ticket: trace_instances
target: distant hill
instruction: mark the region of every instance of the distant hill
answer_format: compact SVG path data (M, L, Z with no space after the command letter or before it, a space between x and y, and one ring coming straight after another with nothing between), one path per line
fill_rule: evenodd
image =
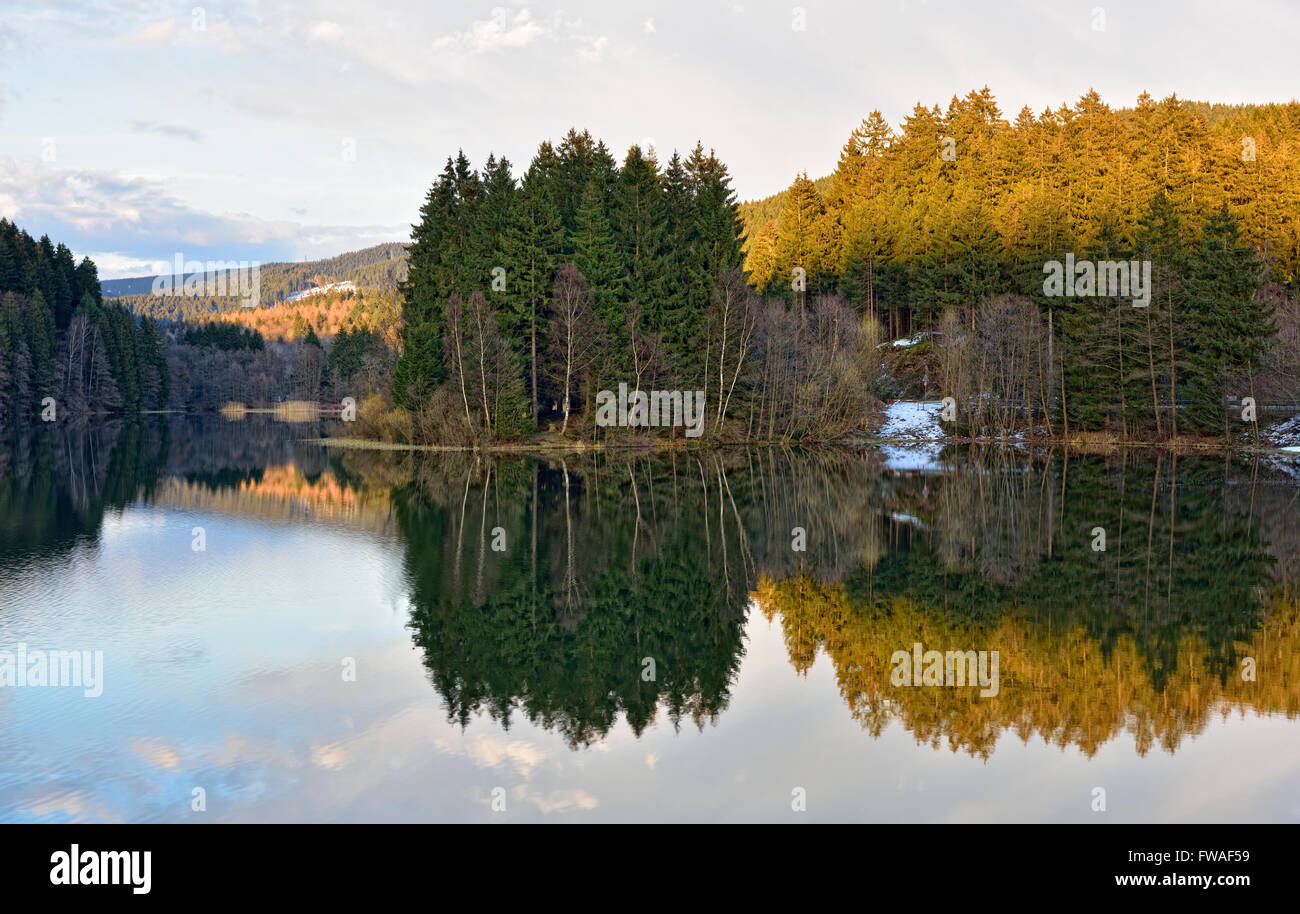
M266 307L287 300L295 294L334 283L352 283L357 290L392 291L406 276L406 244L390 242L316 261L266 263L259 266L260 303ZM192 297L151 295L157 275L103 281L100 285L103 297L118 299L134 313L158 319L177 321L195 321L240 308L241 300L237 295ZM202 274L205 285L211 280L226 280L229 288L236 288L237 278L228 273L224 276L214 274ZM172 277L175 287L182 287L187 277Z

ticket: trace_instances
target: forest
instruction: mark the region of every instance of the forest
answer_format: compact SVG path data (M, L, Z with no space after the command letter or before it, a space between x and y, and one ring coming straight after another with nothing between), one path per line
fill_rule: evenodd
M262 308L242 309L230 300L129 294L105 305L92 262L0 221L2 421L32 415L45 395L75 414L163 407L194 409L354 396L361 405L358 436L405 442L467 445L527 441L648 443L681 430L603 428L595 422L596 394L616 389L704 391L706 442L820 442L871 433L881 400L897 397L955 400L947 431L960 436L1260 442L1260 420L1293 413L1300 398L1300 305L1293 291L1300 266L1300 105L1217 106L1142 95L1133 108L1111 108L1093 91L1072 104L1006 119L986 86L941 107L918 105L896 130L874 111L849 135L833 173L752 203L738 204L727 166L701 143L662 162L654 150L632 146L620 160L590 132L570 129L558 143L543 141L525 170L491 153L477 170L463 152L449 158L427 192L408 245L382 245L320 261L262 267ZM1141 307L1124 295L1057 295L1044 279L1057 263L1140 263L1152 277ZM274 300L315 284L348 279L359 287L288 302ZM133 279L104 284L130 294Z
M453 442L522 438L551 431L603 440L613 433L592 423L594 393L618 386L705 390L713 440L802 441L838 439L870 427L877 397L953 397L959 408L952 432L979 438L1024 432L1061 438L1102 434L1112 439L1258 438L1260 414L1237 410L1250 397L1262 414L1300 402L1300 313L1293 286L1300 259L1300 105L1214 106L1143 95L1131 109L1111 109L1095 92L1039 116L1026 109L1009 123L986 86L941 108L919 105L896 131L875 111L849 136L834 174L815 181L799 174L789 189L767 200L737 205L726 166L702 145L661 165L652 150L630 149L621 164L590 133L571 130L557 146L545 141L520 177L494 155L476 172L462 153L445 164L413 229L393 398L411 440ZM1143 308L1120 296L1064 297L1049 294L1044 273L1067 259L1150 263L1152 296ZM908 336L915 379L901 375L887 341Z
M1034 426L1056 435L1105 431L1124 438L1160 438L1225 433L1226 404L1250 396L1293 405L1300 398L1295 281L1300 264L1300 105L1214 106L1143 94L1132 109L1112 109L1092 90L1075 103L1035 114L1026 107L1009 123L987 87L951 101L945 110L918 104L897 131L875 110L850 134L833 175L814 181L800 174L787 191L741 208L746 221L746 269L754 287L794 303L805 297L837 294L883 325L890 339L921 332L933 383L911 395L952 396L961 404L964 427L983 434ZM1146 309L1119 298L1055 298L1044 294L1044 267L1071 254L1077 259L1150 261L1156 293ZM806 275L806 292L791 289L791 275Z
M0 428L24 425L36 420L81 419L94 415L161 408L168 401L170 380L162 336L153 320L137 320L127 309L103 302L95 263L85 258L78 265L70 249L43 236L38 240L6 219L0 219Z
M653 152L633 146L619 165L604 143L574 129L557 145L544 141L518 181L508 161L490 155L479 173L462 154L449 160L427 195L410 244L408 278L402 285L404 329L391 390L413 440L462 443L493 438L520 439L542 431L598 437L593 418L595 393L625 383L632 389L703 390L710 410L708 427L713 440L796 440L840 437L863 426L871 413L870 380L878 365L874 325L840 299L821 299L796 314L781 301L762 303L743 275L739 212L727 167L700 143L685 157L675 152L662 166Z

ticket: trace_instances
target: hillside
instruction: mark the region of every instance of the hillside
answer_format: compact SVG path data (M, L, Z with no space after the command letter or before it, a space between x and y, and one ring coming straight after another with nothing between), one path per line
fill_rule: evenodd
M1172 203L1185 234L1194 236L1208 214L1226 204L1253 245L1268 252L1274 277L1287 283L1300 274L1300 226L1296 221L1296 176L1300 169L1300 103L1218 104L1170 97L1157 101L1144 94L1132 106L1110 107L1094 92L1036 115L1026 107L1014 115L1002 112L987 87L942 106L919 105L895 128L874 111L849 135L834 173L810 180L797 174L790 188L740 205L747 271L760 290L776 275L787 275L794 250L818 290L839 285L861 300L891 293L873 281L867 295L857 273L883 265L913 271L926 262L944 262L969 278L968 253L985 241L1015 261L1046 232L1049 246L1094 244L1106 231L1132 245L1142 209L1156 195ZM949 276L893 291L893 306L926 308L937 284L942 299L962 284L963 276ZM792 187L800 196L790 207ZM952 142L946 156L939 146Z
M397 349L401 317L401 303L396 290L357 291L345 289L253 309L239 308L214 316L213 321L234 324L259 333L269 342L300 342L311 329L322 339L332 339L341 331L367 330L373 332L391 349Z
M393 291L406 274L406 245L395 241L315 261L267 263L259 266L260 302L265 306L288 300L292 295L332 283L353 283L357 290ZM239 309L242 300L237 296L157 296L150 294L157 275L103 281L100 285L104 298L116 298L132 312L157 319L192 321ZM204 284L225 282L232 287L236 285L233 274L203 274ZM180 285L197 274L191 274L175 284Z

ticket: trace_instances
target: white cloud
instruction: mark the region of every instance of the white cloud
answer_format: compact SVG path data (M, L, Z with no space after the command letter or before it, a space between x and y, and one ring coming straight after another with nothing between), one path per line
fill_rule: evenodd
M581 44L577 52L580 59L590 62L598 62L602 57L605 50L609 44L609 39L605 36L596 37L586 36L581 36L579 40Z
M158 252L186 251L187 256L203 259L257 258L264 261L336 254L385 241L404 240L408 226L362 226L306 225L295 221L265 219L246 213L213 213L195 209L169 193L167 182L104 171L47 168L34 161L20 162L0 156L0 216L16 221L35 235L46 234L70 246L80 256L90 255L101 268L101 278L138 274L136 266L158 260ZM103 265L89 252L111 252ZM260 257L257 248L268 248Z
M643 27L643 33L648 35L657 33L653 17L645 20Z
M580 789L562 790L553 790L545 794L531 789L526 785L521 784L514 788L515 797L521 801L535 805L544 814L581 810L591 810L597 808L598 802L596 797Z
M545 752L537 746L522 740L505 741L492 735L482 735L469 740L465 745L465 753L475 765L485 768L494 768L506 761L511 763L520 777L528 778L532 772L546 757Z
M343 40L347 33L343 26L333 21L323 20L312 26L308 33L308 41L330 44L336 44Z
M463 49L478 54L525 47L540 38L554 35L554 27L534 20L527 9L522 10L512 18L508 19L504 10L497 7L491 19L474 21L467 30L436 38L433 42L434 50Z

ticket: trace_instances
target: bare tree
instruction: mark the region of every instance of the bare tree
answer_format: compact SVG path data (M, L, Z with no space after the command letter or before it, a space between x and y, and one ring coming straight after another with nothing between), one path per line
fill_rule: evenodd
M551 373L562 391L563 420L561 434L567 431L574 396L581 383L585 381L590 368L605 339L602 326L592 313L592 293L583 274L572 264L566 264L558 273L553 292L553 316L547 331Z
M747 359L750 355L759 319L758 300L738 269L725 270L717 279L712 288L713 303L706 321L709 335L715 339L708 349L717 351L718 402L714 427L717 432L721 427Z
M472 435L473 429L473 422L470 411L466 380L464 355L465 345L465 333L463 315L463 301L458 293L453 292L448 299L445 312L445 345L449 362L454 366L463 404L467 429Z

